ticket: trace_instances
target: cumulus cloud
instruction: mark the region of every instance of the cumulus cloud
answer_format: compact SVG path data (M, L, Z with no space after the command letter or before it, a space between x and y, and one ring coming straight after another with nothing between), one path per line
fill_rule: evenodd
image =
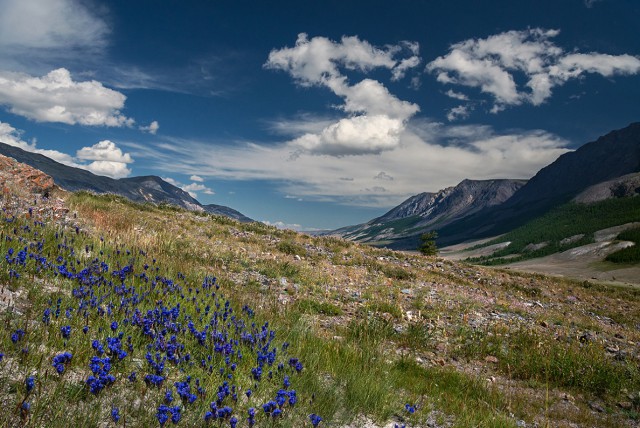
M107 176L113 178L122 178L130 175L132 171L126 165L134 162L129 153L123 153L121 149L117 147L115 143L107 140L102 141L90 147L84 147L78 150L75 157L57 150L41 149L36 146L36 140L34 139L30 142L24 141L22 138L23 131L16 129L7 123L0 122L0 142L17 147L26 151L43 155L58 162L68 166L84 169L98 175Z
M117 179L126 177L131 174L131 170L124 164L115 162L103 161L94 161L89 164L81 166L85 169L97 175L107 176L113 178Z
M313 154L322 154L335 156L356 155L371 153L376 154L386 150L394 149L399 143L399 136L404 128L402 121L397 119L393 119L386 115L375 115L373 116L359 116L343 119L327 127L318 134L306 134L292 141L293 146Z
M495 103L491 112L501 111L507 106L519 105L525 103L540 105L552 95L553 88L564 84L571 79L579 78L586 73L599 74L606 77L617 75L627 75L640 73L640 58L629 55L611 55L592 52L588 53L566 52L551 41L560 31L537 28L521 31L510 31L490 36L484 39L470 39L452 45L448 54L439 57L427 64L426 70L436 74L437 80L441 83L477 88L482 92L492 96ZM519 87L517 83L523 75L526 88ZM456 98L453 91L446 94Z
M147 126L140 126L139 129L144 132L147 132L155 136L159 128L159 124L157 121L153 121Z
M133 126L134 120L123 115L120 111L124 106L126 97L121 93L106 87L94 80L81 82L73 80L69 71L63 68L58 68L41 77L35 77L24 73L0 72L0 104L7 106L10 112L34 120L42 122L58 122L72 125L77 124L93 126L108 126L112 127Z
M115 178L122 178L131 174L131 170L126 166L134 161L128 153L123 153L121 149L116 146L116 144L108 140L103 140L90 147L84 147L76 152L76 158L81 161L93 161L82 167L98 175L103 175Z
M191 181L196 182L204 182L204 179L201 177L197 175L191 175L190 178Z
M269 69L282 70L290 74L298 85L326 87L344 100L337 108L350 115L337 121L325 123L323 129L312 129L296 138L293 143L299 151L320 155L340 156L369 154L395 149L399 143L398 135L404 128L408 119L420 111L417 105L397 98L379 81L366 78L354 84L350 83L342 70L356 71L366 73L376 68L385 68L391 71L391 80L399 80L411 69L416 67L421 61L418 55L419 45L414 42L403 42L397 45L378 48L356 37L343 37L339 43L324 37L309 38L303 33L298 36L295 46L272 50L264 67Z
M76 157L81 160L101 161L122 163L126 164L134 162L133 161L128 153L123 153L121 149L116 146L112 141L104 140L90 147L85 147L77 151Z

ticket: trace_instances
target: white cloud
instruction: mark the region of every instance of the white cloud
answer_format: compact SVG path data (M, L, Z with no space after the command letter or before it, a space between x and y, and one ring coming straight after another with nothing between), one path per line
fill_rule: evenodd
M304 228L299 224L293 223L286 223L282 221L278 221L272 222L267 220L263 220L262 223L267 224L265 225L273 226L279 229L286 229L296 231L300 231Z
M568 142L550 133L539 130L526 130L500 133L487 126L477 125L453 126L413 119L399 136L400 142L395 150L341 157L319 156L303 151L296 158L290 155L300 148L291 141L273 145L237 142L233 145L213 145L209 142L198 142L174 139L144 155L155 160L155 167L187 174L198 174L230 180L268 180L276 182L282 194L312 201L328 201L357 206L390 207L419 192L434 191L456 184L464 179L528 178L566 152ZM394 177L384 181L384 176Z
M103 175L115 178L121 178L131 175L131 170L126 166L134 161L128 153L123 153L121 149L116 146L112 141L107 140L103 140L90 147L84 147L76 152L76 158L81 161L92 161L91 163L81 166L97 175Z
M108 45L110 30L102 16L106 10L105 6L95 4L89 7L87 1L81 0L0 0L0 63L3 69L40 74L48 71L63 64L68 68L80 63L86 64L90 63L97 67L103 63L105 49Z
M560 31L535 28L522 31L511 31L490 36L484 39L470 39L452 45L448 54L437 58L428 64L425 70L435 73L440 83L477 88L493 97L495 102L491 112L502 111L506 106L526 103L540 105L552 95L552 89L587 73L593 73L608 77L615 75L627 75L640 73L640 58L629 55L610 55L598 53L567 53L550 40L558 35ZM516 82L524 75L527 89L519 88ZM446 94L455 98L455 92L451 91Z
M190 178L191 181L196 182L204 182L204 179L201 177L197 175L191 175Z
M469 106L464 105L460 105L449 110L449 111L446 116L448 121L454 121L460 119L464 119L468 117L469 116L471 107Z
M272 50L265 64L266 68L287 71L300 86L321 86L329 89L345 101L338 108L350 116L331 123L324 123L322 129L310 129L294 140L293 145L297 147L296 151L305 151L312 154L337 156L370 154L395 149L399 143L398 135L404 129L407 120L420 110L417 105L397 98L380 82L372 79L364 79L351 85L341 69L366 73L375 68L385 68L391 71L393 81L402 78L409 69L414 68L420 63L418 43L404 42L398 45L378 48L356 37L343 37L339 43L323 37L308 38L306 34L299 34L295 47ZM408 53L410 57L396 58L401 53Z
M144 132L147 132L155 136L159 128L159 124L157 121L153 121L147 126L140 126L139 129Z
M330 40L324 37L315 37L309 40L307 34L300 32L294 48L273 49L270 53L265 67L287 71L294 77L299 84L304 86L321 85L326 85L331 81L344 78L338 69L342 66L347 69L365 72L378 67L392 69L399 63L393 57L398 48L379 49L365 41L361 41L358 37L350 37L344 36L339 43Z
M26 151L43 155L58 162L68 166L84 169L98 175L102 175L114 178L122 178L130 175L132 171L126 165L133 162L130 154L122 152L113 142L106 140L100 142L90 147L84 147L77 151L76 157L56 150L42 149L37 148L35 139L30 142L22 140L23 131L18 130L14 128L8 123L0 122L0 142L20 148ZM85 162L93 161L89 163Z
M399 136L404 128L402 121L397 119L392 119L385 115L368 116L364 115L343 119L327 127L318 134L306 134L292 141L292 145L309 153L337 156L354 155L359 155L371 153L378 153L396 148L399 143Z
M87 170L97 175L107 176L116 179L122 178L126 177L130 175L132 171L127 167L125 163L114 162L108 161L95 161L86 165L82 165L82 168Z
M77 151L76 157L81 160L102 161L109 162L126 163L124 164L132 163L133 161L128 153L123 153L121 149L116 146L112 141L104 140L90 147L85 147Z
M3 0L0 4L0 49L8 49L23 50L27 49L56 50L66 50L84 48L94 49L104 47L109 30L105 22L94 14L81 1L71 0Z
M445 92L445 93L448 97L456 99L462 101L468 101L469 97L466 95L462 93L456 92L450 89Z
M63 68L58 68L41 77L35 77L22 73L0 72L0 104L7 106L10 112L19 115L41 122L58 122L72 125L77 124L93 126L109 126L113 127L132 126L135 121L121 114L120 110L124 107L126 97L121 93L105 87L95 80L78 82L73 80L69 71Z

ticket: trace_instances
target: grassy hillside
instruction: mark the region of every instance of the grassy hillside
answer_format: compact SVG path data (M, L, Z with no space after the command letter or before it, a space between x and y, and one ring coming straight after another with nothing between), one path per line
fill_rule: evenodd
M488 256L479 258L469 259L470 262L492 265L512 262L545 256L579 246L594 242L593 233L599 230L640 220L640 198L639 197L609 199L591 204L569 203L556 208L549 212L497 238L474 248L479 248L505 242L511 242L508 246Z
M334 238L315 238L254 223L245 225L226 218L169 208L133 204L121 198L82 193L62 196L70 212L62 215L34 196L4 195L1 229L0 317L5 327L0 333L0 400L6 410L0 414L0 426L154 426L163 425L237 427L363 426L365 422L406 426L506 427L542 425L624 426L637 419L640 408L640 376L638 368L640 293L635 290L592 287L535 276L512 274L360 246Z

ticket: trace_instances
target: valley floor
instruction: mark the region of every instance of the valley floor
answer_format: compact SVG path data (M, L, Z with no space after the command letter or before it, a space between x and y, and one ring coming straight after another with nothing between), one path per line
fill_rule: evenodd
M596 242L578 247L559 253L537 258L520 261L498 266L502 268L532 273L538 273L577 280L592 281L614 285L625 285L640 286L640 264L616 264L604 261L606 256L633 243L622 241L616 241L615 237L624 230L640 225L640 223L631 223L601 230L593 234ZM494 237L481 240L459 244L441 249L439 255L445 259L458 261L470 258L488 256L507 245L503 243L472 249L474 247L490 241L499 237Z

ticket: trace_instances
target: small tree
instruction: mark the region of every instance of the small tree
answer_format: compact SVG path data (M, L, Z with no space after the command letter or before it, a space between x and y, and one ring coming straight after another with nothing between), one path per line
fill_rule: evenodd
M436 244L436 240L438 236L436 231L431 231L421 235L420 239L421 243L418 248L421 253L425 255L437 255L438 250Z

